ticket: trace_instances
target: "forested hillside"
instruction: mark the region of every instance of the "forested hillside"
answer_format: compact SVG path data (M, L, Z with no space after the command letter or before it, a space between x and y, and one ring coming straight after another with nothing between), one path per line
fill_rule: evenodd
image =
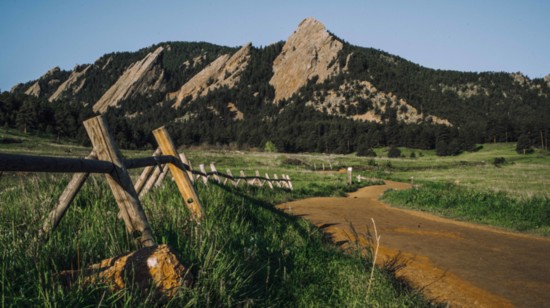
M119 144L126 148L152 147L151 130L162 125L168 126L179 145L230 145L241 148L262 147L270 140L279 151L294 152L311 151L333 153L367 152L371 147L391 145L427 149L436 148L439 155L453 155L465 150L474 150L477 143L517 141L520 137L531 146L547 147L550 130L550 79L530 79L519 73L491 72L474 73L428 69L401 58L376 49L353 46L327 31L317 20L305 19L287 41L263 47L246 46L233 48L206 43L186 42L164 42L133 52L117 52L104 55L92 64L77 65L71 72L54 68L39 79L22 84L0 95L0 125L17 128L25 132L46 132L57 138L72 138L87 144L87 138L80 123L98 112L105 115Z

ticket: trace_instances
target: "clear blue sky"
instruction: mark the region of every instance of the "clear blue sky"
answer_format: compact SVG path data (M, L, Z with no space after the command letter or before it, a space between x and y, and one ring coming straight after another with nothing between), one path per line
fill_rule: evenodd
M468 0L374 0L347 0L329 1L281 0L275 1L253 0L201 0L116 1L56 0L0 0L0 90L8 90L17 83L36 79L54 66L70 70L76 64L92 63L103 54L115 51L133 51L163 41L205 41L222 45L238 46L251 41L256 47L287 39L303 18L314 17L323 22L330 31L354 45L378 48L430 68L470 71L492 71L521 72L532 78L541 77L550 74L550 0L504 0L500 1Z

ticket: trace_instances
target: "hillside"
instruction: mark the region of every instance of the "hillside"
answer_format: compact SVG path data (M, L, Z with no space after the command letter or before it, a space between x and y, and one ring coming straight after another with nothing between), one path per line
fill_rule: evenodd
M164 42L133 52L118 52L105 55L92 64L77 65L71 72L55 68L36 80L19 85L1 95L0 124L26 131L38 130L87 142L80 123L95 113L105 114L120 144L128 148L149 146L151 129L167 124L179 144L193 145L208 144L231 145L243 148L260 147L271 140L279 150L290 152L309 151L345 153L381 145L406 146L427 149L439 148L438 153L445 155L473 149L476 143L516 141L522 135L527 137L533 146L546 147L550 128L550 75L543 79L530 79L520 73L490 72L475 73L429 69L383 51L351 45L328 31L320 21L310 18L304 20L286 41L263 47L256 47L249 44L233 48L206 43Z

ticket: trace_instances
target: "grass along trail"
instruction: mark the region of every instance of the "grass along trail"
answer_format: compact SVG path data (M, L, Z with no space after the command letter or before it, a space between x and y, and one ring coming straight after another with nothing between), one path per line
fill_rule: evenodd
M350 223L359 235L366 235L371 224L370 219L374 217L381 239L381 257L377 263L382 264L399 254L399 259L407 265L398 271L399 275L410 281L413 286L422 290L428 297L438 301L448 302L452 306L475 307L504 307L508 306L539 307L546 305L550 300L550 263L546 261L550 253L550 239L505 231L499 229L450 220L421 212L393 208L377 200L386 189L408 189L409 184L387 181L385 185L372 186L361 189L345 198L312 198L281 204L279 208L294 215L301 216L324 228L327 233L331 234L336 242L348 240L354 236L350 228ZM363 237L360 242L367 244Z

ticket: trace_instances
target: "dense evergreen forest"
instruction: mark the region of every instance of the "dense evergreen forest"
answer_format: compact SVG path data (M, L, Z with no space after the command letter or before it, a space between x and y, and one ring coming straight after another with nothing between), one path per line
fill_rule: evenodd
M19 129L25 133L44 132L58 138L72 138L86 145L88 141L81 122L93 116L92 106L130 65L142 59L159 46L166 46L158 63L164 69L162 89L130 97L121 102L117 108L110 108L104 113L119 145L124 148L149 148L154 146L150 130L166 124L179 145L201 145L230 146L243 149L252 147L261 148L270 141L279 151L372 154L369 150L378 146L403 146L422 149L436 149L439 155L455 155L463 151L475 150L477 144L491 142L515 142L519 139L528 147L547 147L550 130L550 85L543 79L530 80L518 74L488 72L484 73L469 73L428 69L382 51L345 44L334 64L347 69L322 83L316 83L314 79L290 98L274 104L274 88L268 83L273 75L272 64L283 48L284 41L264 47L252 47L248 67L241 73L239 83L232 87L224 86L197 98L188 97L179 109L174 109L167 93L175 91L222 54L231 54L238 49L204 43L165 42L138 51L106 54L87 69L85 81L78 90L67 91L56 101L48 100L59 84L68 79L71 71L53 70L38 80L19 85L11 91L0 93L0 125ZM347 109L341 115L321 112L306 104L320 94L355 80L369 81L380 91L393 94L405 100L418 110L450 120L452 127L426 122L406 124L397 119L397 110L387 108L380 123L352 120ZM361 100L353 112L365 112L374 106L367 100ZM37 82L41 91L38 95L26 95L26 91ZM232 102L245 118L236 120L236 111L227 106ZM81 64L72 71L81 71L87 68Z

